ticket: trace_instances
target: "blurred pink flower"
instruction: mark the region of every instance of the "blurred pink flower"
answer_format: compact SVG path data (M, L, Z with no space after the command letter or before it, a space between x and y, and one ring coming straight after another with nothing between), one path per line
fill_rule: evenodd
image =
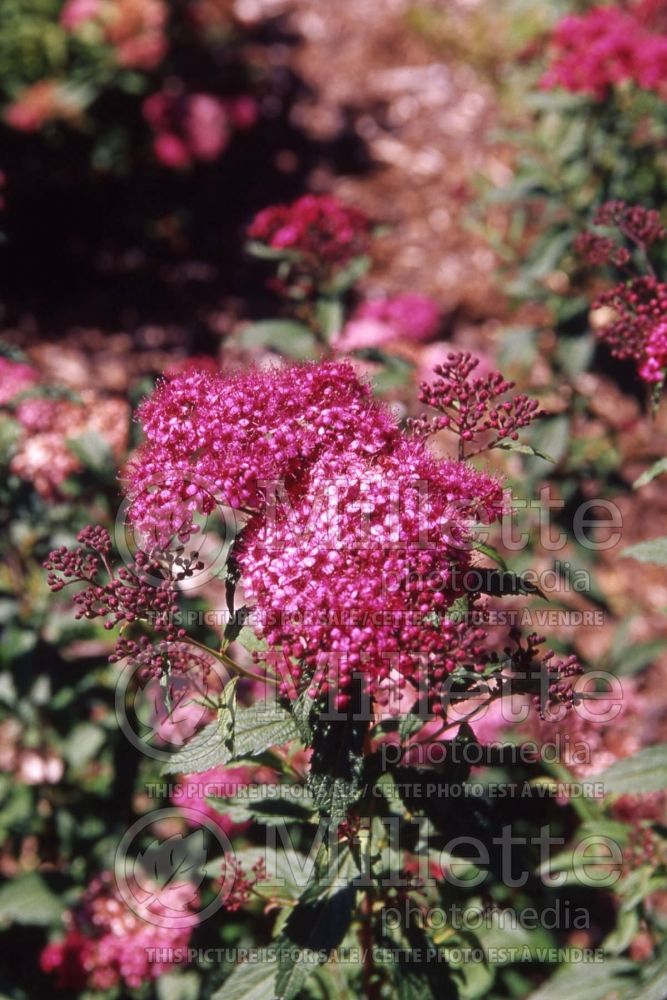
M37 371L29 365L22 362L14 362L0 355L0 406L4 406L16 396L35 385L39 379Z
M356 319L374 319L387 324L395 330L397 335L412 340L428 340L437 333L440 320L440 308L434 300L427 296L415 293L405 293L391 297L370 299L361 303L355 314Z
M143 104L143 114L154 133L154 153L161 164L173 169L189 168L195 161L208 162L216 160L228 145L234 129L249 128L257 119L257 105L252 97L224 98L204 93L187 94L179 92L180 83L174 82L169 87L146 98Z
M245 765L237 766L215 768L202 773L183 775L171 799L173 805L186 809L184 816L189 825L194 826L198 825L193 814L193 810L208 818L230 836L248 827L248 823L237 823L207 801L207 797L230 798L251 785L277 781L276 773L270 768Z
M100 0L67 0L60 14L60 24L68 31L73 31L81 25L95 18L99 15L102 5Z
M377 347L397 339L397 332L392 326L377 319L356 319L352 318L332 341L332 346L337 350L342 352Z
M340 351L354 350L378 346L393 341L402 339L419 342L432 338L437 332L440 321L440 311L436 302L427 296L414 293L406 293L391 297L370 299L360 303L351 319L333 341L333 346Z
M166 905L161 902L159 886L152 892L142 891L149 887L144 885L136 894L136 903L131 910L120 894L112 874L107 871L91 881L79 906L65 915L67 934L63 939L49 943L41 953L40 964L43 971L56 973L58 987L78 991L86 987L92 990L108 990L123 984L131 989L138 989L145 983L157 980L173 967L179 950L187 948L192 928L182 926L182 920L171 920L170 914L182 914L195 909L198 902L197 891L188 883L169 882L169 897ZM141 905L142 894L147 902Z

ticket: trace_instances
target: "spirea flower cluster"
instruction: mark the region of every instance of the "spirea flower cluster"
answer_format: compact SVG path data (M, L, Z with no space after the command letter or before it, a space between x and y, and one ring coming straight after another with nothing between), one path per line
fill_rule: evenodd
M110 557L111 541L107 530L99 526L88 526L76 536L80 546L71 550L64 546L52 551L43 565L48 571L47 583L54 593L71 584L85 585L73 597L76 618L103 619L105 630L148 623L152 629L163 637L163 641L156 644L146 634L133 638L123 634L118 637L115 650L110 658L113 663L127 656L150 672L161 672L167 657L171 668L187 670L190 665L187 655L178 640L185 638L185 630L177 626L176 619L177 610L175 581L179 574L163 561L152 559L143 551L136 552L133 566L113 567Z
M642 4L632 10L611 6L595 7L581 15L569 15L559 22L552 37L553 59L541 82L545 90L561 87L573 92L589 94L597 100L603 100L612 87L630 81L642 89L663 92L667 78L667 36L651 26L651 11Z
M344 204L333 195L309 195L301 197L291 204L271 206L259 212L248 228L248 239L277 252L283 252L291 259L291 281L300 285L305 293L314 285L323 284L344 268L355 258L364 256L370 249L371 223L362 211ZM290 282L282 281L282 286L286 291Z
M658 279L649 261L649 250L653 244L665 237L665 228L658 212L620 201L611 201L602 205L593 218L593 225L614 231L612 236L603 235L594 230L583 232L575 242L575 247L588 264L594 266L611 265L624 268L633 261L631 250L638 251L641 264L650 272L618 283L598 296L593 305L597 321L596 330L599 337L606 343L614 357L635 362L638 373L645 382L658 384L663 381L667 367L667 285Z
M390 410L379 404L349 364L331 362L234 374L186 373L161 386L139 411L147 440L130 468L130 517L145 538L157 546L190 536L195 512L209 514L220 504L243 510L248 520L235 552L247 598L254 602L259 629L278 658L282 694L292 696L307 687L314 697L335 691L339 706L346 705L352 674L361 672L370 693L390 677L426 684L431 692L459 662L475 663L482 655L483 632L447 620L447 609L461 593L462 569L469 565L471 526L496 520L505 509L501 483L461 461L436 460L423 439L405 437Z
M169 887L170 908L165 908L155 894L143 893L150 901L150 907L143 912L140 902L131 910L120 896L111 873L105 872L90 883L80 905L66 916L67 933L64 939L49 943L41 953L40 963L43 971L56 973L59 988L71 990L106 990L122 985L135 989L164 975L172 968L176 951L187 947L191 933L191 927L170 926L170 916L180 891L182 915L194 904L196 896L191 885L171 883Z
M597 329L597 334L608 346L613 356L623 360L633 360L641 377L648 382L662 382L666 361L664 339L664 327L667 320L667 285L651 276L643 276L617 285L601 294L594 304L594 310L607 310L611 318Z
M649 210L640 205L632 205L620 200L615 200L604 203L593 216L592 225L614 231L614 236L603 235L594 229L587 230L579 234L575 240L575 251L591 266L596 267L609 264L619 267L624 267L631 262L631 249L638 247L645 252L657 241L665 238L665 229L659 214L656 210Z
M420 400L440 412L440 416L433 418L423 417L411 422L412 429L419 435L429 435L444 429L452 430L459 438L459 457L464 458L466 445L476 446L479 452L509 441L517 441L519 430L545 414L537 401L523 394L515 394L505 399L515 383L505 379L499 371L493 371L484 375L473 374L481 362L469 353L450 353L446 361L435 367L436 380L431 383L424 382L420 387Z

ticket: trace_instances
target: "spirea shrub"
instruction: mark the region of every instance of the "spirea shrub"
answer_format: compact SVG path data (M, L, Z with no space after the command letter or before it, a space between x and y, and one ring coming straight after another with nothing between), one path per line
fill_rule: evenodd
M78 615L121 631L111 661L123 660L169 686L203 645L179 615L183 583L202 566L201 524L230 509L236 511L236 529L223 570L231 619L207 655L225 666L231 678L207 705L206 722L166 768L185 775L172 800L185 809L187 824L198 829L220 812L219 829L231 834L247 831L255 797L282 775L294 792L293 819L316 819L353 866L333 894L322 874L332 859L319 852L315 875L296 903L273 887L263 857L226 854L219 878L226 886L222 907L231 914L263 903L270 912L285 910L276 930L281 959L261 969L271 995L295 997L308 975L341 942L354 918L354 900L388 899L380 878L383 862L363 875L355 846L364 829L373 830L383 773L423 782L429 776L414 763L432 746L449 754L457 740L474 740L474 731L458 719L459 735L448 741L450 694L473 699L471 716L503 696L511 680L542 720L572 710L579 662L541 652L542 636L485 627L485 594L526 592L518 575L479 569L475 531L499 521L511 504L501 479L475 467L466 456L509 446L540 412L538 403L518 394L498 372L477 378L472 357L452 354L422 391L422 400L440 414L401 427L391 409L377 400L349 362L325 362L235 372L185 371L160 384L138 410L145 440L125 470L127 525L139 546L130 564L118 567L107 530L92 526L79 535L79 548L54 550L47 561L50 587L58 594L73 584ZM47 946L41 964L66 979L135 985L155 977L161 969L125 962L121 945L126 928L120 907L117 925L89 918L102 890L94 882L79 909L68 917L68 936ZM311 936L313 919L342 905L320 948ZM444 431L458 441L455 458L438 457L429 440ZM419 865L407 842L399 858L408 891ZM411 782L398 811L421 808ZM444 876L435 858L428 865L429 878ZM362 937L376 934L371 918L361 928ZM253 679L250 692L237 687L243 677ZM437 829L442 821L437 807L429 816ZM243 645L255 651L251 659L239 657ZM293 740L303 746L296 754L284 746ZM385 976L371 962L366 975ZM245 605L238 610L234 595L242 591Z

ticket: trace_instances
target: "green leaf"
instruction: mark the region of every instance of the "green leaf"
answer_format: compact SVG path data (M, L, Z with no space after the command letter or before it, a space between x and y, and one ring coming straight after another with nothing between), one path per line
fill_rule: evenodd
M313 753L308 781L308 785L320 813L335 823L346 817L350 807L361 792L363 769L363 746L368 724L366 720L358 721L348 717L338 720L318 719L313 732Z
M270 247L263 243L256 241L249 241L246 245L247 252L258 259L263 259L276 261L289 260L295 261L301 259L302 255L299 251Z
M505 440L495 445L496 448L513 452L537 457L553 464L557 461L549 455L536 449L531 445L518 442Z
M224 637L223 648L226 649L232 642L237 641L244 627L249 614L249 610L247 606L243 606L237 612L231 611L232 616L225 628L224 633Z
M34 925L45 926L57 923L60 919L64 908L59 898L54 894L40 875L33 873L6 882L0 889L0 922L5 923L15 923L23 925Z
M197 1000L201 995L201 986L200 979L196 972L191 971L164 975L161 975L156 984L156 992L158 1000Z
M316 304L317 317L320 328L325 337L329 340L341 331L344 323L344 314L342 302L340 298L319 298Z
M236 714L236 720L233 743L234 758L259 754L270 747L284 744L298 736L297 728L290 714L283 708L277 705L260 704L247 708L239 709Z
M570 379L574 380L590 366L596 347L595 337L591 334L586 334L582 336L559 336L556 348L556 357L559 363Z
M636 989L631 990L628 1000L663 1000L667 995L667 961L664 954L656 961L644 967L643 973L648 973Z
M667 458L663 458L659 460L635 480L632 485L635 490L644 486L663 473L667 472Z
M632 987L632 981L627 974L637 970L635 963L622 959L610 959L600 963L585 963L564 966L542 986L528 996L528 1000L561 1000L565 997L569 1000L605 1000L612 996L625 998L629 996L628 990Z
M359 279L365 275L369 268L371 263L370 257L366 256L359 256L352 259L346 267L336 272L334 276L324 289L327 296L334 297L341 296L356 284Z
M220 811L227 815L235 822L242 822L250 818L264 825L286 824L291 822L306 823L311 821L316 805L304 785L281 785L268 785L252 786L252 795L244 794L222 799L208 798L212 805L217 808L220 804Z
M478 542L473 543L473 548L494 561L503 571L508 572L508 566L503 556L492 546L486 543Z
M531 439L535 454L534 460L529 463L532 475L541 474L545 471L544 461L557 464L566 455L571 439L571 425L569 417L561 415L548 419L542 420L535 425L532 431ZM540 456L551 456L546 459Z
M663 653L667 645L667 639L656 639L643 643L639 643L614 652L613 665L615 673L619 676L629 676L639 672L645 667L653 662L657 657Z
M667 742L659 745L648 747L631 757L619 760L598 775L597 779L604 783L605 794L642 794L662 790L667 787Z
M248 651L252 653L266 650L267 646L266 642L258 636L252 627L245 625L239 630L234 641L240 644Z
M236 693L237 677L226 684L223 693L223 703L218 712L218 717L206 726L189 741L187 745L173 755L162 767L161 774L186 773L201 773L229 762L232 758L232 746L237 712L236 703Z
M308 695L308 691L304 690L298 697L292 708L292 715L302 743L306 746L310 746L312 742L313 736L312 719L315 707L315 701Z
M247 961L242 964L238 965L224 983L222 987L212 995L211 1000L275 1000L276 995L275 982L278 964L274 961L267 961L255 962Z
M316 883L308 888L295 908L291 912L277 946L279 953L279 967L276 979L276 996L283 1000L294 1000L315 968L326 959L326 954L341 944L351 922L357 891L353 885L344 886L329 894Z
M84 467L99 475L113 475L115 479L116 463L110 445L100 434L94 431L86 431L75 438L66 439L67 448L77 457Z
M667 536L664 536L642 542L624 549L620 554L621 558L633 558L639 561L654 564L661 566L667 566Z
M89 722L82 722L74 726L70 732L63 750L63 755L69 764L76 767L84 767L99 753L106 741L107 735L101 727Z
M290 320L263 320L245 327L240 333L238 338L242 346L249 348L254 347L260 347L272 349L283 355L299 360L315 359L319 353L316 337L310 329L304 325Z

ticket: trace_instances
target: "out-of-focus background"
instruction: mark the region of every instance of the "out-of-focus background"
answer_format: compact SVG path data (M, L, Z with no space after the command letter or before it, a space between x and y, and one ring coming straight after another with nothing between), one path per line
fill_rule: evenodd
M519 496L533 497L546 482L568 544L557 558L536 539L536 515L526 514L532 545L513 557L512 569L554 570L553 609L595 612L589 620L565 616L549 638L560 650L625 678L633 694L622 736L605 744L606 764L666 738L667 587L663 557L640 562L621 556L623 549L665 534L667 483L663 468L636 482L667 454L666 407L654 414L632 362L614 357L597 334L610 318L593 303L615 279L607 263L591 269L573 248L600 206L613 199L662 211L667 184L667 12L661 0L608 4L611 16L577 0L235 0L3 0L0 4L0 219L2 271L0 306L0 512L3 522L0 615L4 628L0 664L0 950L15 969L0 976L0 994L19 999L44 995L52 980L38 957L96 871L104 870L119 830L143 809L137 765L115 727L112 705L117 676L105 662L110 643L93 625L76 625L47 592L41 561L91 519L112 525L120 499L118 473L139 438L131 413L159 376L192 365L217 369L316 357L320 351L351 357L402 415L416 412L417 386L453 348L475 353L484 372L498 367L550 411L529 442L553 461L518 452L493 460ZM373 238L362 267L324 294L334 318L317 331L304 305L270 279L274 258L248 243L248 228L259 211L309 194L328 194L367 215ZM658 876L633 899L604 898L595 928L553 939L597 947L619 925L609 953L619 962L658 961L667 905ZM205 997L198 973L188 969L162 985L116 972L81 983L81 995ZM622 542L590 552L570 536L576 506L599 498L616 505L622 520ZM555 970L537 964L504 971L460 996L527 997ZM222 941L247 940L266 930L261 916L236 924L227 916ZM625 805L627 822L664 822L664 801ZM664 277L665 241L652 246L652 268ZM540 607L523 597L511 606Z

